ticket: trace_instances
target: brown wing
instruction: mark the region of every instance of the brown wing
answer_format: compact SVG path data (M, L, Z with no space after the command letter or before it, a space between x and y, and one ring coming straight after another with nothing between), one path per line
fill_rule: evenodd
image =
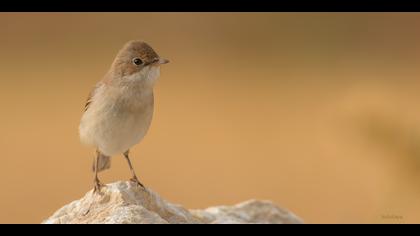
M86 112L87 111L89 107L92 102L93 97L96 91L101 85L101 83L98 83L90 92L89 94L84 108L84 112Z
M88 110L89 106L91 103L91 97L92 99L91 93L90 93L87 100L84 108L84 112L86 112Z

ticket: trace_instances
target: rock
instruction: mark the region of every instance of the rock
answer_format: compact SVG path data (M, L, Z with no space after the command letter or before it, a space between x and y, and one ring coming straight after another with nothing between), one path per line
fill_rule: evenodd
M268 201L260 201L254 200L248 201L232 206L227 206L211 207L204 210L187 210L181 206L168 202L149 189L143 189L131 182L115 182L117 183L108 184L102 189L100 193L94 193L90 191L81 199L74 201L58 210L49 218L41 223L46 224L151 224L178 224L223 223L227 224L234 223L303 223L300 219L293 214L276 206L272 203Z
M249 200L245 202L237 204L233 206L225 206L211 207L204 210L189 210L194 216L199 218L201 222L205 223L220 224L247 224L251 223L268 224L292 224L303 223L301 219L300 219L292 213L286 210L284 210L276 206L270 201Z

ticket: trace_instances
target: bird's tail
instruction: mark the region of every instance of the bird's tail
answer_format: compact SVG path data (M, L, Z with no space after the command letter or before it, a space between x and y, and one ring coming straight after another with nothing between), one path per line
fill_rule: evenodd
M95 172L96 165L98 168L98 172L100 172L104 170L109 169L111 166L111 157L103 154L98 151L97 152L97 156L96 160L98 163L94 162L96 161L94 160L92 168L93 172Z

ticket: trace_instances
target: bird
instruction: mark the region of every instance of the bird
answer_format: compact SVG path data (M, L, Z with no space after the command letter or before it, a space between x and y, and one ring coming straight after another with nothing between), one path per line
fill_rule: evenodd
M79 125L79 135L81 143L96 149L96 155L93 162L92 170L94 173L94 192L99 192L104 185L98 178L98 173L111 167L111 157L122 153L127 162L132 176L130 180L139 186L145 188L143 184L139 181L129 157L130 149L141 141L148 131L152 121L154 106L154 96L153 89L160 74L160 66L170 61L160 57L150 45L141 40L131 40L124 45L118 52L109 69L102 79L96 84L89 94L85 104L84 110Z

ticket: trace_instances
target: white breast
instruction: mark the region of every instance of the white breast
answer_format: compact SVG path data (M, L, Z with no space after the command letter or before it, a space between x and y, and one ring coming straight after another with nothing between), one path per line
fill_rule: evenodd
M134 75L123 79L121 83L99 87L94 96L88 110L83 115L79 128L79 132L82 143L96 147L105 155L111 156L125 152L134 145L140 142L147 132L151 123L153 112L153 85L159 75L158 67L151 68L158 68L145 71L141 74Z

